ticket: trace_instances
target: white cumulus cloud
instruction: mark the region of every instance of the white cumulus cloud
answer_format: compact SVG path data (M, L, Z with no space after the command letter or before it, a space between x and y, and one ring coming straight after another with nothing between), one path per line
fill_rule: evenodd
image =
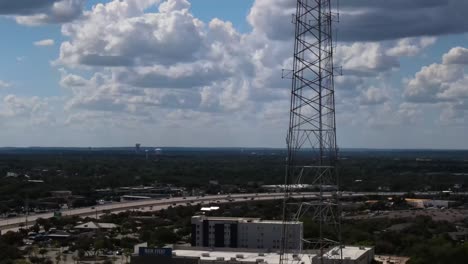
M0 88L7 88L11 86L11 84L7 82L0 80Z
M22 10L15 18L17 23L25 25L34 26L46 24L56 24L65 23L79 18L82 14L85 2L85 0L54 0L42 1L39 0L35 1L14 1L19 3L16 9L11 10L11 13L15 14L15 10ZM37 4L41 2L44 3L41 7Z
M34 45L37 46L51 46L55 44L55 41L52 39L45 39L43 40L42 40L34 42Z

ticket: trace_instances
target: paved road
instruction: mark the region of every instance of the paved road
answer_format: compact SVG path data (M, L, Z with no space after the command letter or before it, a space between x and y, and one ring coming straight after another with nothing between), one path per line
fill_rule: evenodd
M171 206L202 203L200 204L211 204L235 202L255 200L270 200L283 199L284 194L280 193L250 193L248 194L214 195L201 197L196 196L186 197L177 197L165 199L151 199L116 203L67 210L62 211L62 216L87 216L91 217L101 215L107 212L117 213L129 210L157 211ZM0 230L4 230L14 228L26 223L29 225L33 223L39 218L49 218L53 217L53 213L41 213L27 216L22 216L0 220ZM362 192L358 193L352 192L342 192L342 198L365 196L375 195L380 196L401 196L405 194L404 192ZM318 192L307 192L303 193L295 193L294 197L298 198L302 197L309 198L317 197ZM438 195L438 192L429 192L423 193L419 192L415 195L423 196ZM325 196L329 196L331 193L325 193ZM461 195L468 195L468 193L461 193Z
M111 212L116 213L131 210L156 211L173 206L191 204L212 204L234 202L254 200L268 200L283 199L284 194L278 193L263 193L259 194L243 194L219 195L192 197L177 197L166 199L149 199L127 202L116 203L66 210L62 210L61 212L63 216L88 216L92 217L101 215L107 212ZM28 217L24 216L0 220L0 229L4 230L13 228L26 223L29 225L31 224L40 218L49 218L53 217L53 213L46 213L29 215ZM313 193L302 193L300 194L295 194L294 197L303 197L312 198L317 194Z

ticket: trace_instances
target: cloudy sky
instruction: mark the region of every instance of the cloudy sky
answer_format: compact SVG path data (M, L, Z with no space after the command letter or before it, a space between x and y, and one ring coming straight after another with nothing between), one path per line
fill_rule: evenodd
M137 143L155 146L199 146L284 147L288 120L290 80L281 80L281 69L291 69L293 40L293 26L290 21L296 4L293 0L5 0L0 0L0 29L2 36L0 43L0 146L128 146ZM338 143L340 147L394 148L468 148L468 15L468 0L340 0L340 23L336 25L338 40L334 63L342 66L342 76L336 78Z

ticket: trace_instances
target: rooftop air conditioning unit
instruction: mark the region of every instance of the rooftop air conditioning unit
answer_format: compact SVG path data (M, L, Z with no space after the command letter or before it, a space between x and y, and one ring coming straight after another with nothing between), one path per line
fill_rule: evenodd
M210 257L210 254L208 253L202 253L202 257Z
M243 259L244 257L244 255L242 254L236 254L236 258Z
M223 257L217 257L216 260L219 261L224 261L225 258Z

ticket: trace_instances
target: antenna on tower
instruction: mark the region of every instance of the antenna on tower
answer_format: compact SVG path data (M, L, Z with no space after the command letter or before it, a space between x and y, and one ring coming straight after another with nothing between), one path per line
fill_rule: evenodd
M338 190L338 177L336 167L336 163L338 159L338 151L336 139L334 74L333 55L334 49L332 25L339 17L336 12L332 13L331 0L297 0L296 12L293 23L295 27L294 56L292 71L288 74L283 74L283 79L286 75L292 78L289 128L287 136L287 162L285 180L285 192L283 206L283 225L280 258L280 264L295 263L300 263L302 258L296 256L307 254L306 250L312 250L315 256L314 263L323 263L329 252L333 251L333 257L326 262L335 260L337 264L342 262L341 237L341 209ZM314 237L308 237L303 240L303 247L301 252L293 252L289 248L289 231L286 222L291 221L299 221L307 213L318 228ZM315 187L318 192L316 200L309 202L297 202L291 198L292 184L309 184Z

